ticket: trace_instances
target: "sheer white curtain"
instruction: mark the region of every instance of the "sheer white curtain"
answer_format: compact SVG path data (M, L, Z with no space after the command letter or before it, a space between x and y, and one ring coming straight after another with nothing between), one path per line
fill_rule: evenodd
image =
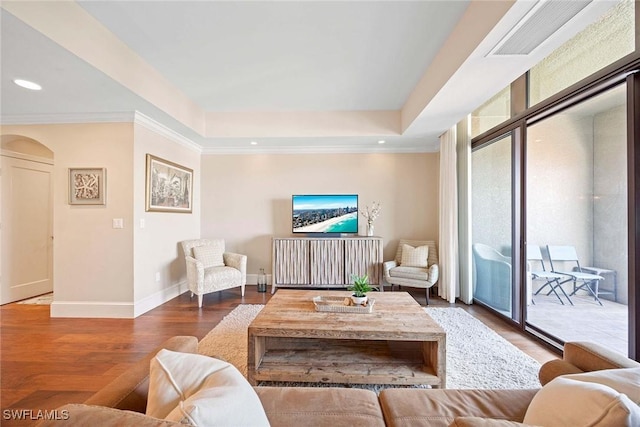
M452 303L460 293L458 275L458 206L457 183L456 139L456 128L455 126L440 136L440 168L439 215L439 251L440 277L438 285L438 292L440 297Z

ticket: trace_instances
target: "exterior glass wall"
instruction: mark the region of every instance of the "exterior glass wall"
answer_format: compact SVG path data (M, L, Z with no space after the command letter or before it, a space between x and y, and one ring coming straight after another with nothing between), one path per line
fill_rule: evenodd
M568 41L529 71L529 105L534 105L544 100L599 70L635 51L635 11L634 0L622 0L608 11L600 20L592 24Z
M526 234L528 262L533 295L527 310L527 323L563 341L590 340L627 354L628 344L628 239L627 202L628 194L626 114L626 85L622 85L527 127L526 170L527 229ZM559 274L550 275L542 271L542 267Z
M508 86L495 95L476 110L471 113L471 138L475 137L505 121L510 118L511 105L510 86Z
M511 153L511 134L477 150L472 153L472 242L474 299L510 317L512 310L512 263L511 259L512 233L512 189L511 170L512 166Z

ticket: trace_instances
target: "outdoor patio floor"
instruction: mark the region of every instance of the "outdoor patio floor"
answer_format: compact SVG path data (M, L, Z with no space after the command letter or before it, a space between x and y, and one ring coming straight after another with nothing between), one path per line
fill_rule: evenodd
M628 354L628 306L600 298L604 306L599 305L591 296L576 295L571 297L573 307L563 298L566 305L562 305L554 295L547 296L540 294L533 297L535 303L527 307L527 322L565 341L594 341L626 355Z

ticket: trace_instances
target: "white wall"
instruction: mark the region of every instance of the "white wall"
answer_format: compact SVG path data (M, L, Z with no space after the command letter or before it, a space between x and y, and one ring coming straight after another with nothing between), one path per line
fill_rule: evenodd
M406 154L307 154L204 155L202 161L202 237L226 239L227 250L248 254L248 274L254 274L264 267L267 272L271 271L271 237L291 236L291 194L341 194L354 193L358 195L361 209L375 201L382 203L382 212L375 224L375 234L384 238L385 259L393 259L399 238L438 239L438 153ZM366 221L360 216L361 231Z
M200 150L179 142L162 132L135 123L107 123L103 124L78 124L2 126L1 135L19 135L34 139L54 152L54 301L50 309L52 317L134 317L167 301L186 289L183 255L178 250L179 241L200 236ZM193 213L188 214L145 212L145 184L146 152L194 169L194 196ZM106 205L84 206L68 204L68 171L70 167L106 167ZM111 222L115 218L124 219L124 229L114 229ZM140 229L140 219L145 219L145 229ZM160 281L155 280L155 272L160 272Z
M134 192L133 199L134 257L134 300L137 304L136 314L140 314L178 295L187 289L184 257L179 246L180 241L200 237L200 150L174 141L140 124L134 125L133 185ZM146 154L151 154L193 170L193 198L192 213L145 212ZM160 281L156 281L156 273L160 273ZM141 220L144 220L144 228L141 227Z
M54 226L54 302L51 307L52 316L82 316L86 314L100 317L108 315L124 317L131 312L133 300L133 235L131 226L133 214L132 206L133 194L132 183L133 126L130 122L117 124L85 124L2 126L2 133L27 136L43 144L54 152ZM68 205L68 171L69 167L105 167L107 171L106 186L106 205ZM112 218L124 218L125 229L112 229Z

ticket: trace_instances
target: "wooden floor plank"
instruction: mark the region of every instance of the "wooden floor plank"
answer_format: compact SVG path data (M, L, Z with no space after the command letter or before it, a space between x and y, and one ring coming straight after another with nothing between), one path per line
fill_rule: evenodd
M240 304L265 304L270 298L270 293L257 293L255 287L249 286L244 297L236 289L205 295L203 308L197 308L197 299L193 299L186 293L135 319L95 319L49 318L50 307L42 305L8 304L0 307L0 409L15 409L51 410L65 403L82 402L165 340L175 335L194 335L200 340L227 314ZM475 316L526 353L542 363L558 356L537 341L525 336L481 307L456 304ZM425 304L424 290L418 289L409 291L421 305ZM431 307L452 306L432 296ZM31 424L2 420L2 426Z

